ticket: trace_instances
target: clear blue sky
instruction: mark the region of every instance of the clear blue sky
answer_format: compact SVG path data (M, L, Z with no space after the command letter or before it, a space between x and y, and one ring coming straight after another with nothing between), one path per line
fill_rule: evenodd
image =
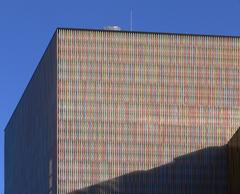
M151 31L168 32L191 33L217 34L228 35L240 35L240 0L134 0L65 0L43 0L39 1L25 0L1 0L0 3L0 193L3 193L3 178L4 154L3 150L4 146L4 129L29 80L54 32L57 27L101 28L104 26L114 24L120 26L127 31L130 27L130 10L133 9L133 29L137 31Z

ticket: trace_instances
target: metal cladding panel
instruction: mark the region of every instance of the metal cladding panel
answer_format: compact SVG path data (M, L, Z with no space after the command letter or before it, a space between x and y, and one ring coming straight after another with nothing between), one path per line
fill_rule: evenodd
M16 108L5 130L5 194L56 194L56 132L57 127L56 124L57 96L56 83L57 79L56 52L56 37L54 36L39 64L21 99Z
M57 83L58 103L57 112L58 126L57 133L58 145L57 149L58 155L58 194L62 194L100 182L132 171L148 169L168 163L176 157L210 146L220 146L225 145L235 131L240 121L240 53L240 39L236 37L201 36L168 34L141 33L58 29L58 74ZM222 166L224 172L226 166ZM203 169L199 168L198 173Z

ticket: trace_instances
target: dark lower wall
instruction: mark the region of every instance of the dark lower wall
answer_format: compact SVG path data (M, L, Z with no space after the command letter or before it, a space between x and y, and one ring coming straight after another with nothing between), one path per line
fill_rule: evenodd
M228 144L229 152L229 171L230 179L229 177L230 190L230 194L239 194L240 192L240 129L238 129L238 130L235 134L231 139Z
M191 153L175 159L173 162L147 171L134 172L99 184L71 193L74 194L228 194L229 185L228 184L228 153L227 146L223 146L221 147L211 147Z
M56 39L54 36L38 66L21 99L16 108L5 130L5 194L42 194L55 193L56 183L54 177L56 177L55 161L54 161L56 150L55 142L56 122L56 43ZM54 160L51 163L50 160Z

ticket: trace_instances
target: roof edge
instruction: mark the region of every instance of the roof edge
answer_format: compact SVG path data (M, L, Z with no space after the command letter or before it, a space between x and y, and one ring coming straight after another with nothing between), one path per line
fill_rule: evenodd
M187 33L183 33L165 32L156 32L138 31L130 31L124 30L118 31L110 30L98 29L80 28L62 27L57 27L56 31L63 30L83 31L89 31L102 32L106 32L123 33L130 33L147 34L165 35L171 35L188 36L201 36L208 37L231 38L240 38L240 34L239 36L235 35L226 35L208 34L201 34Z

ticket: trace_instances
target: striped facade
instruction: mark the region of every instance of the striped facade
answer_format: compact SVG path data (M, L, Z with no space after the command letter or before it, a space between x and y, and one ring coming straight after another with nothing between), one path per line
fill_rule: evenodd
M168 34L77 30L59 29L58 34L58 49L57 53L58 63L58 126L57 130L58 146L58 193L62 194L78 188L82 188L132 171L148 169L170 162L176 157L210 146L220 146L225 145L237 128L240 121L240 84L240 51L240 39L236 37L203 36ZM197 173L201 173L204 169L199 168Z
M209 147L220 147L225 145L235 132L240 122L240 38L236 37L158 33L74 29L57 29L49 51L44 54L43 59L34 74L5 131L5 194L22 193L26 194L35 193L64 194L79 189L138 170L145 170L167 164L176 158ZM163 174L167 179L175 175L180 177L183 183L190 182L188 174L206 174L212 164L208 158L215 158L214 152L208 151L209 157L197 157L202 165L193 172L188 171L193 168L187 163L181 164L185 168L180 168L183 175ZM226 161L219 162L219 169L225 169ZM26 179L34 182L33 186L26 187ZM21 151L25 154L23 161L19 160ZM40 179L42 184L34 187ZM208 168L204 168L205 164L209 164ZM36 168L42 164L42 168ZM27 172L23 170L28 167ZM36 180L33 175L37 176Z

